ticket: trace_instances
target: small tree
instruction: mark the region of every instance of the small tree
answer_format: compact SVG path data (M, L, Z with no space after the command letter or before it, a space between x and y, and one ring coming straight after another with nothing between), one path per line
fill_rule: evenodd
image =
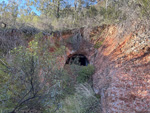
M42 34L35 35L35 39L30 42L28 48L22 46L14 49L11 53L12 59L13 60L5 64L4 60L1 60L0 64L0 76L1 78L5 78L1 84L0 84L2 88L1 90L0 97L0 102L1 106L0 109L4 112L8 112L15 113L22 110L32 110L34 109L40 111L44 110L48 107L52 106L54 104L58 105L57 104L59 98L55 98L57 97L61 94L62 90L63 79L62 79L64 75L61 69L59 69L58 63L56 63L58 55L62 55L63 51L64 51L63 47L57 47L52 44L51 45L50 39L46 39L42 38ZM53 48L55 52L50 52L48 48ZM56 108L54 109L57 109L57 105Z

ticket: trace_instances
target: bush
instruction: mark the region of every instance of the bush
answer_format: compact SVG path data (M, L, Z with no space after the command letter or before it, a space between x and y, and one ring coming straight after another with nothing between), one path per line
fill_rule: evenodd
M67 97L62 101L62 105L60 109L59 109L57 113L63 112L64 113L97 113L101 111L100 106L99 99L94 96L94 92L90 85L86 83L82 84L80 84L76 85L75 90L76 88L76 91L74 95L71 95Z
M94 48L98 49L99 48L100 48L103 43L102 41L98 42L94 45Z
M93 6L92 6L87 10L86 14L87 16L92 18L93 17L97 15L98 14L98 10Z
M93 74L94 74L95 70L94 66L90 65L86 66L84 66L80 67L80 70L79 70L77 78L77 82L82 83L86 82L90 79Z
M139 0L137 1L139 4L140 7L141 5L141 12L142 16L144 16L149 17L150 15L150 1L148 0Z
M117 22L119 18L122 14L122 13L119 9L117 10L116 11L115 7L111 6L110 5L107 9L102 7L101 6L100 13L104 18L104 22L107 24L112 24Z
M4 63L6 62L0 60L0 101L1 107L0 105L0 110L3 110L3 112L10 112L14 113L16 112L20 112L23 110L27 110L31 109L32 110L34 109L40 111L44 110L48 107L51 106L56 103L60 99L58 98L62 93L63 88L64 90L65 84L64 86L66 80L64 79L65 73L59 68L56 57L63 54L64 49L62 48L64 47L57 48L59 47L52 46L52 43L50 43L51 39L43 40L42 39L43 35L40 33L35 36L35 38L29 44L27 49L25 46L21 46L14 49L10 52L12 59L8 63ZM55 52L49 52L49 47L53 47L55 48ZM5 72L9 72L8 73L9 76L5 76Z
M13 107L14 103L10 102L11 98L10 100L11 93L5 88L11 88L5 83L9 83L8 82L10 78L10 77L6 70L7 66L6 68L7 64L4 59L2 59L4 60L0 59L0 109L1 113L4 112L8 112L8 109L11 109ZM5 106L5 103L3 102L7 101L8 103L7 109Z

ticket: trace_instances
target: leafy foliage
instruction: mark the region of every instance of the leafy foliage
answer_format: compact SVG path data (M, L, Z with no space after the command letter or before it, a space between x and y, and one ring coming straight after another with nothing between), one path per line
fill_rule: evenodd
M74 95L71 95L65 98L62 102L62 106L60 110L59 109L58 113L60 112L69 113L96 113L101 111L100 106L99 100L94 96L94 93L90 85L86 83L82 84L78 84L77 86L75 86L76 91Z
M138 3L140 4L138 4L141 8L142 17L143 16L149 17L150 15L150 1L148 0L138 0Z
M35 30L44 32L48 33L54 30L58 30L71 29L80 27L91 26L98 26L102 24L116 24L120 23L125 20L128 30L130 30L130 25L132 25L134 19L147 20L147 23L142 22L146 25L149 21L150 11L150 0L106 0L100 1L96 4L95 0L94 1L88 0L74 0L74 5L71 5L68 1L62 0L28 0L23 3L16 0L9 0L8 3L4 2L0 2L0 71L0 111L5 113L12 112L10 113L20 112L23 110L30 110L35 109L42 112L47 113L52 112L52 113L56 112L75 113L73 112L84 113L88 113L96 112L99 107L98 99L94 95L92 88L84 82L88 82L94 72L94 67L90 65L83 67L79 66L75 66L73 72L71 69L71 74L69 73L60 68L59 63L58 57L64 54L65 47L61 45L57 46L51 43L51 39L43 36L43 32L35 35ZM77 36L69 40L75 50L79 49L77 45L83 40L76 40L78 36L81 37L81 34L77 34ZM19 28L17 32L19 33L22 31L26 33L26 38L19 37L13 34L15 32L14 28ZM26 44L22 44L22 39L29 39L29 35L35 37L29 42L28 47L25 47ZM94 47L98 48L102 45L102 41L96 43ZM8 35L2 31L8 31L8 29L12 28ZM68 77L72 74L76 75L75 79L70 77ZM36 7L36 11L32 10L33 7ZM97 37L95 37L94 41L96 41ZM24 28L29 29L24 31ZM49 51L52 49L53 51ZM5 56L7 53L7 57ZM126 31L127 29L123 30Z
M1 109L5 112L14 112L27 109L31 109L42 110L48 105L50 105L57 101L58 98L54 98L59 95L60 95L63 88L63 78L64 74L62 70L61 70L56 62L57 60L57 56L62 54L64 50L63 51L63 47L58 48L51 44L49 39L44 40L42 37L42 34L37 34L34 40L29 43L29 47L27 48L22 46L14 49L11 53L12 57L13 57L12 61L7 64L9 65L4 65L3 60L1 63L1 68L5 68L4 69L1 73L1 76L3 81L1 85L2 85L3 90L1 96L0 102L3 103L3 107ZM56 52L50 53L48 48L50 47L54 47ZM10 76L4 78L4 76L5 70L9 73L7 74Z
M69 29L86 26L97 26L103 24L110 24L119 23L125 20L129 17L127 13L131 13L133 10L137 10L133 13L137 13L138 15L141 19L146 17L148 19L150 12L150 7L149 9L150 4L149 0L106 0L100 1L96 3L96 0L90 1L92 0L75 0L72 4L68 1L64 0L50 0L52 1L46 0L30 0L26 1L23 3L21 3L15 0L11 0L7 2L9 3L3 2L0 3L0 23L1 21L7 24L7 29L11 26L20 27L24 27L28 25L34 27L35 27L41 30L47 30L47 31ZM35 6L36 10L31 9Z
M76 82L83 83L88 81L91 77L94 72L94 67L90 65L78 68L76 75L78 74L77 78L77 82L68 75L68 73L59 67L59 64L57 58L58 56L63 55L64 51L64 47L62 46L57 47L51 42L51 38L44 38L41 32L40 34L36 34L34 40L29 42L28 47L22 46L17 47L13 49L10 53L11 60L9 62L5 59L0 59L0 87L1 85L0 92L1 90L0 97L0 110L5 113L9 112L13 113L33 110L40 112L48 113L59 112L73 113L77 111L80 113L85 112L91 112L96 111L99 107L99 103L97 99L94 95L92 88L87 84L79 84ZM56 51L50 52L48 48L52 48ZM69 105L68 102L72 102Z
M80 67L80 69L78 73L77 80L80 84L81 83L88 82L88 81L94 73L95 69L94 66L90 65L86 66L84 66Z
M101 42L97 42L94 46L94 48L98 49L99 48L100 48L103 43L103 41L99 41Z

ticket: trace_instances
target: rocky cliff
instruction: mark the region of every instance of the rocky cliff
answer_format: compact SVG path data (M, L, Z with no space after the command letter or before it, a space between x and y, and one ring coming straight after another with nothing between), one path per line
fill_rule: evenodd
M67 35L63 35L65 40L67 40L71 37L75 40L71 42L67 42L67 55L65 59L74 54L82 54L86 56L89 60L91 64L95 65L96 71L93 76L93 80L94 88L95 92L101 95L101 103L102 113L150 113L150 38L148 32L149 28L146 26L140 24L142 23L133 23L128 30L121 26L116 25L110 26L105 26L93 28L91 30L87 29L81 30L79 37L78 38L82 39L77 43L77 35L69 35L69 38ZM71 43L74 46L70 46Z
M95 91L101 95L101 106L103 110L103 113L150 113L150 39L149 34L145 34L147 29L145 26L141 26L137 29L139 30L129 31L125 33L123 33L123 29L122 29L117 26L109 26L105 32L107 35L101 47L99 48L97 53L95 59L94 63L96 68L96 72L93 76L93 81L95 89ZM130 27L135 27L135 25L134 25Z

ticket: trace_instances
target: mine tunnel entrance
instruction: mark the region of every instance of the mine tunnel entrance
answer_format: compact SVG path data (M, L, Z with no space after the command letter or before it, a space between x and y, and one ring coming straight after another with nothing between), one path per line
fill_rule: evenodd
M87 66L89 63L88 59L86 58L87 57L81 54L75 54L72 56L68 57L67 62L66 60L66 64L76 64L82 66Z

